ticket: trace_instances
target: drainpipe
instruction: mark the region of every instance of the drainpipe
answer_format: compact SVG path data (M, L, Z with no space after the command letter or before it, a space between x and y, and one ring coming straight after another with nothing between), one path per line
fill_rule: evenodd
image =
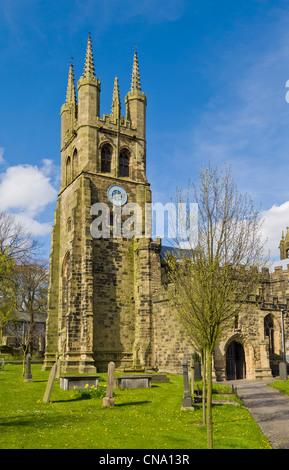
M285 351L285 343L284 326L284 311L285 310L281 309L281 320L282 336L282 342L283 356L283 360L284 364L286 362Z
M280 362L279 365L279 372L280 380L287 381L287 366L285 354L285 345L284 326L284 311L285 310L281 309L281 322L282 334L282 338L283 358L283 362Z

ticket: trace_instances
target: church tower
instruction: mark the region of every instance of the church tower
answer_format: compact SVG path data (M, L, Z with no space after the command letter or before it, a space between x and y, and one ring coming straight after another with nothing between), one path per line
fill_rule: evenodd
M289 258L289 227L287 227L286 235L284 238L284 233L282 230L282 235L279 247L280 251L280 260L283 260Z
M157 244L144 237L143 223L137 237L126 236L116 225L117 216L122 224L132 215L131 202L141 208L141 222L144 218L145 204L151 202L150 186L146 177L146 96L141 90L137 52L134 53L131 83L131 87L125 98L126 115L122 115L117 76L112 87L112 100L111 113L100 116L100 100L101 84L95 73L91 38L89 34L83 75L77 81L77 94L75 87L73 64L69 68L66 100L61 109L61 182L52 232L52 242L50 260L50 280L45 363L44 368L50 368L58 355L62 372L86 372L105 371L109 362L113 360L118 368L153 367L151 280L153 276L151 258L158 249Z

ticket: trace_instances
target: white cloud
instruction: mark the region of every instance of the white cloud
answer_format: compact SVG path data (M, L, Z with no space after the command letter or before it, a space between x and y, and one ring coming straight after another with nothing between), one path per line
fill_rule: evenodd
M52 224L50 223L41 223L31 217L30 217L24 213L14 214L16 222L19 222L28 229L26 230L34 236L44 236L49 234L51 230Z
M286 226L289 225L289 200L279 206L273 205L269 210L263 211L262 216L264 220L262 231L264 241L267 240L266 246L270 251L272 260L276 260L280 259L280 255L279 246L281 238L282 232L283 230L286 234Z
M51 173L52 162L44 159L42 168L27 164L8 167L0 176L0 211L11 213L17 217L33 235L43 235L47 234L51 226L50 222L39 222L39 217L47 206L49 204L55 202L57 195L57 191L53 186L50 180L49 173Z

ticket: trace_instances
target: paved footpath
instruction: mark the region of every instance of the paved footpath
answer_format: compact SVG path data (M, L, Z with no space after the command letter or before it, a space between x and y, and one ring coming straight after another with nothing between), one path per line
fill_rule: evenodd
M232 385L237 388L237 394L251 414L269 440L274 449L289 449L289 396L283 394L266 385L273 381L272 380L246 380L226 381L225 384Z

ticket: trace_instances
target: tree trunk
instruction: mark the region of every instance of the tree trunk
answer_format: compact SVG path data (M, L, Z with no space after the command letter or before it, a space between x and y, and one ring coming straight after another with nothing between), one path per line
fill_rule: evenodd
M23 378L25 376L26 362L26 351L23 351L23 357L22 370L22 374Z
M203 381L202 390L202 402L203 420L203 425L206 425L206 381L206 353L204 350L201 355L202 367L202 377Z
M207 428L207 448L209 449L213 449L213 433L212 412L212 352L207 350L207 406L206 420Z

